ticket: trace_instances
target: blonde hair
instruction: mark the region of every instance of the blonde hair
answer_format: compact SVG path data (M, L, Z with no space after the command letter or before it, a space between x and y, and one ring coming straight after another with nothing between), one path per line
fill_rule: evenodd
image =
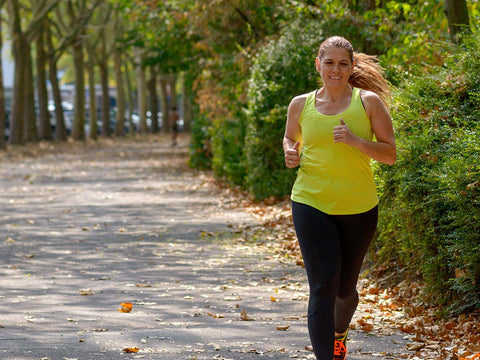
M386 104L390 96L390 90L388 81L384 78L384 70L379 64L376 56L369 55L362 53L355 52L351 43L345 38L338 36L333 36L326 39L320 46L318 56L321 59L327 49L333 47L337 47L344 48L350 54L351 60L355 65L352 74L349 79L349 85L374 92L375 92Z

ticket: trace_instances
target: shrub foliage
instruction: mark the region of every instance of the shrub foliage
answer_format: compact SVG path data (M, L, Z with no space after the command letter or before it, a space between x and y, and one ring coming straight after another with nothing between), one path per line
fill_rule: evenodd
M255 58L249 85L248 100L248 124L245 145L246 167L248 171L246 179L246 185L250 193L257 199L263 199L270 196L282 196L290 192L296 172L284 166L284 155L282 145L288 105L293 96L311 91L318 86L318 76L315 70L314 63L319 44L320 37L316 28L299 22L294 25L276 41L271 41Z
M398 161L394 167L379 166L377 174L381 196L381 211L377 249L382 260L394 260L412 276L420 274L427 286L425 300L436 305L447 305L447 312L460 312L480 308L480 85L480 57L478 53L478 40L466 40L466 50L452 57L447 65L428 75L407 78L397 90L392 114L395 123L398 151Z

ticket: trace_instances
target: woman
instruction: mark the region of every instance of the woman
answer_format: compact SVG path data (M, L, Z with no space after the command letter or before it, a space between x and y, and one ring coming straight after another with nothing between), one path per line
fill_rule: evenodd
M316 70L320 73L323 83L322 89L295 97L289 105L284 139L285 163L288 168L300 167L291 195L293 221L305 264L310 290L308 309L308 325L310 337L317 360L346 359L346 339L349 325L358 303L357 282L363 259L376 229L378 210L378 199L370 163L371 159L392 165L396 160L396 149L393 128L386 102L389 92L388 85L374 57L354 52L349 40L336 36L325 40L320 47L316 63Z

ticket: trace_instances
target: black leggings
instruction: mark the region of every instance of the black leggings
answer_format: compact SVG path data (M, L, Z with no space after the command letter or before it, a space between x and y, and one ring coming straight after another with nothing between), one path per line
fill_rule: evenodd
M294 225L304 261L310 288L310 294L308 308L308 327L311 341L317 360L333 360L334 332L342 333L346 331L358 304L358 293L356 289L359 274L367 249L376 230L378 214L378 206L365 213L350 215L328 215L310 206L292 201L292 212Z

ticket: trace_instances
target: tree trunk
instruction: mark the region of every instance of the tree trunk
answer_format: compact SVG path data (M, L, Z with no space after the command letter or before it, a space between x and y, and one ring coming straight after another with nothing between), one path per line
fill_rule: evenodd
M44 21L37 35L36 42L36 49L37 55L36 60L37 86L39 118L39 137L43 140L52 140L52 132L48 108L48 97L47 82L46 65L45 38L45 23Z
M445 12L448 20L449 30L452 42L457 44L461 41L459 37L462 33L469 32L469 18L467 5L466 0L445 0Z
M102 136L108 137L111 135L111 131L110 124L111 124L110 117L110 101L108 81L108 64L102 61L99 66L101 78L102 98L101 116L102 120Z
M55 140L60 141L67 141L67 132L65 124L65 120L63 110L61 93L58 81L57 74L57 65L55 59L49 59L49 78L51 85L53 99L55 106L55 111L54 109L55 117Z
M95 84L95 72L94 49L88 48L88 55L87 70L88 74L89 90L89 135L88 135L90 139L95 140L98 138L98 129L97 120L98 122L97 109L96 93Z
M6 125L6 111L5 96L3 82L3 73L2 58L0 55L0 149L6 149L5 129ZM3 38L2 23L0 20L0 54L2 53L3 45ZM2 10L2 6L0 6L0 13Z
M374 10L379 7L379 8L383 7L383 1L373 0L363 0L363 5L364 11L369 11Z
M143 68L141 59L138 59L137 70L136 68L137 78L137 82L138 104L138 108L140 119L139 129L139 133L147 133L148 129L146 120L147 102L146 80L145 77L145 69Z
M9 13L11 24L11 33L13 53L15 66L13 91L12 100L12 109L10 119L10 131L9 142L12 144L20 144L24 143L24 97L25 72L26 50L26 44L27 42L21 29L20 11L18 1L12 0L9 3Z
M24 137L25 141L30 142L34 142L38 141L38 134L36 122L35 95L34 89L33 68L33 61L31 53L31 47L29 42L25 42L26 50L25 69L24 67L25 75L25 86L24 109Z
M115 132L116 136L124 137L125 133L125 98L124 83L122 73L122 61L121 52L117 51L114 55L114 67L116 84L117 94L117 106L116 121Z
M74 72L75 74L75 90L74 113L74 119L72 129L72 138L75 140L85 140L85 90L84 69L83 38L81 33L77 38L73 45Z
M160 103L162 115L162 130L167 133L169 133L171 129L171 127L169 123L169 108L167 92L167 82L166 75L162 74L159 77L159 87Z
M148 81L148 85L149 99L151 115L151 133L159 133L158 114L159 109L157 93L156 89L157 83L157 70L155 66L151 66L150 77Z
M57 59L53 47L52 36L50 28L51 24L48 22L47 30L47 34L46 41L47 39L48 59L48 63L49 69L48 73L52 91L53 99L55 106L55 139L58 141L67 141L67 131L66 131L64 115L62 105L62 100L60 88L57 76Z
M182 103L183 115L184 125L183 130L187 132L189 132L191 127L192 117L192 107L191 90L187 84L186 80L184 75L182 83Z
M136 131L134 122L133 121L133 108L134 102L132 85L130 80L129 71L128 61L129 60L125 61L125 83L127 88L128 102L128 118L130 130L131 135L132 134Z

